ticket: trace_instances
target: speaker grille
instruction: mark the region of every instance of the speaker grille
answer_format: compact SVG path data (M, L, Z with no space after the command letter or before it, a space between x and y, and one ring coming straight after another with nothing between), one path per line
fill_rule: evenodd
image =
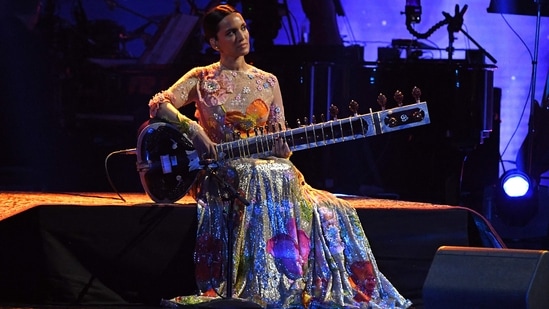
M548 251L542 250L531 250L459 247L443 246L438 249L429 271L423 287L423 300L426 309L454 308L549 308L549 262Z

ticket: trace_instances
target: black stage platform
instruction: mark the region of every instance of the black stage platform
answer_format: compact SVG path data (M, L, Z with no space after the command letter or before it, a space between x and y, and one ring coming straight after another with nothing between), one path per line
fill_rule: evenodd
M193 261L196 221L192 200L185 198L176 204L154 204L143 194L124 194L125 202L110 193L56 193L9 192L0 194L0 247L2 251L0 262L0 306L22 306L26 304L34 306L102 306L113 307L158 306L160 299L195 293ZM422 288L437 249L442 246L499 248L506 247L488 222L479 214L466 208L450 206L377 199L346 197L356 209L369 239L380 269L403 295L415 303L414 308L422 308Z

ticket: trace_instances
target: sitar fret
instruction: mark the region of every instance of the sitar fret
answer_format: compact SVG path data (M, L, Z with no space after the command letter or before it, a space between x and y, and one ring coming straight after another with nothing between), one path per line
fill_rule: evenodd
M322 137L323 145L327 145L325 132L324 131L324 127L322 124L321 127Z
M338 121L339 127L339 133L343 134L343 126L341 125L341 121ZM343 141L345 141L345 138L343 138Z

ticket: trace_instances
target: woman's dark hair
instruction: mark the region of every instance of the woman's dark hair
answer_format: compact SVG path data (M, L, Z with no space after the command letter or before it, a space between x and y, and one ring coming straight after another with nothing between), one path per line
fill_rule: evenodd
M219 29L219 24L222 19L232 13L239 13L235 8L229 5L225 4L226 5L219 5L209 10L204 16L203 21L204 40L208 43L210 38L216 38L217 33Z

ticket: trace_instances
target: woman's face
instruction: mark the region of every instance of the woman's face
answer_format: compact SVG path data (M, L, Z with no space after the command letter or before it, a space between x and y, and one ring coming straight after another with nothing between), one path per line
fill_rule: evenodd
M213 48L217 50L222 54L226 56L237 57L246 55L250 52L249 35L247 25L240 13L231 13L222 19L219 24L219 30L217 33L217 39L213 38L210 42Z

